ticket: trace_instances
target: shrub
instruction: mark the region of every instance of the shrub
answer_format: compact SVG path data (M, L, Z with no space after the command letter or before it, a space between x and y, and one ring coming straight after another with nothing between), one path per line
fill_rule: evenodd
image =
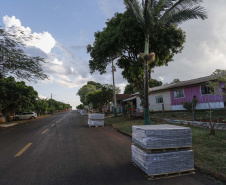
M12 120L10 116L11 115L7 115L5 116L6 122L11 122Z
M184 108L190 112L192 112L192 104L193 102L193 104L194 111L197 105L198 101L197 99L193 99L192 102L186 102L182 102L183 108Z

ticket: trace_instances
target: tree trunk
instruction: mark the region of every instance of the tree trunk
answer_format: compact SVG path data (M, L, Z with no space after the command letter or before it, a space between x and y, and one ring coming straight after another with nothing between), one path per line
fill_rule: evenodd
M149 103L148 99L149 93L148 76L148 61L147 57L144 57L144 124L146 125L150 125L150 121L149 108ZM144 50L145 55L148 55L149 53L149 36L147 35L145 35L145 52Z

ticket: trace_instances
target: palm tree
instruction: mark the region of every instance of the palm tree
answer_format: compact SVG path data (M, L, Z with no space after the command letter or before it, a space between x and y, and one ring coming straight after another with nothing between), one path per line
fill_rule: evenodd
M124 0L125 5L126 5L128 10L132 12L136 19L136 20L142 29L145 36L145 46L144 53L140 55L144 62L144 110L145 115L144 124L149 126L150 122L149 109L148 97L149 93L148 82L148 62L153 62L155 58L155 53L149 53L149 37L151 34L153 29L157 26L167 27L170 26L176 26L180 24L185 21L192 19L197 19L201 18L203 20L207 18L207 15L205 9L199 5L203 0L142 0L142 3L139 2L139 0Z

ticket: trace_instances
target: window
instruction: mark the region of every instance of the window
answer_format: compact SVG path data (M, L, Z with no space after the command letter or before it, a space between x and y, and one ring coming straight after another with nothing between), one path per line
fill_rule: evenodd
M177 89L179 90L175 90L174 93L174 98L183 98L184 96L184 90L182 89Z
M156 104L163 103L163 96L156 96Z
M202 95L211 94L211 92L214 92L214 89L209 87L210 86L204 85L201 86L201 91Z

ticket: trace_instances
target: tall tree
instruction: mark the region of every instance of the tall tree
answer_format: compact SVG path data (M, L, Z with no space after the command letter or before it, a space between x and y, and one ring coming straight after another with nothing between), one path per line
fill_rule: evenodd
M144 124L150 124L149 110L148 95L149 95L148 90L149 90L148 85L148 62L153 62L155 58L155 53L149 53L149 38L156 26L157 25L164 27L179 25L181 23L188 20L201 18L203 20L207 18L204 8L199 6L199 4L203 0L142 0L142 4L137 0L124 0L128 10L132 11L137 22L140 26L144 34L145 39L145 43L144 52L141 56L144 61L144 101L145 117Z
M119 54L120 56L117 61L117 65L122 69L123 69L122 74L125 79L136 88L136 92L139 92L140 97L143 101L144 87L143 83L144 69L143 64L140 58L140 51L142 51L143 45L144 36L142 30L128 11L122 14L118 13L106 23L107 27L101 32L95 32L95 41L92 47L90 46L87 47L87 51L90 55L92 59L89 62L91 73L95 72L96 70L103 74L106 72L106 66L110 64L110 62L108 59L108 52L113 53ZM183 48L183 44L185 41L185 33L180 29L173 26L165 28L159 27L154 30L154 34L150 36L150 43L151 41L150 49L156 52L156 60L148 65L149 70L149 74L150 74L152 67L166 65L173 60L174 54L181 52Z
M155 79L150 79L149 84L149 88L160 86L162 86L162 82Z
M124 90L124 94L133 94L137 92L136 86L135 88L132 84L127 84L129 85L126 85Z
M108 85L104 85L101 89L102 90L98 90L93 92L88 93L87 98L88 103L92 104L92 105L94 109L98 109L101 113L102 111L102 109L105 108L110 105L110 103L112 100L113 88Z
M35 104L35 109L38 114L41 115L46 113L48 109L49 105L47 101L47 99L42 99L38 98Z
M42 67L42 63L46 61L42 58L38 56L34 57L27 54L23 50L25 46L23 43L23 39L31 39L33 38L25 37L22 31L20 33L21 36L19 37L15 34L7 32L6 30L0 27L0 81L2 76L6 77L10 75L12 75L16 77L16 78L25 79L29 81L35 81L40 79L42 80L46 78L47 78L47 76L43 71Z
M137 92L138 92L136 87L134 86L136 85L131 84L127 84L129 85L126 85L124 92L124 94L133 94ZM155 79L151 79L149 83L149 88L160 86L162 86L162 82Z
M176 83L180 82L180 79L177 78L175 79L170 83L173 84L171 83Z
M102 84L92 81L88 81L87 84L87 85L91 85L95 86L97 90L100 90L102 88Z
M34 105L36 104L36 100L38 96L38 93L34 90L32 86L26 86L25 82L22 81L17 83L13 77L9 77L7 78L3 78L1 79L0 88L0 95L1 93L0 100L0 110L3 114L17 112L27 111L34 110Z
M93 92L97 90L96 86L87 83L87 84L83 86L78 90L77 95L81 96L80 97L80 102L84 104L84 105L88 105L87 98L88 93Z

